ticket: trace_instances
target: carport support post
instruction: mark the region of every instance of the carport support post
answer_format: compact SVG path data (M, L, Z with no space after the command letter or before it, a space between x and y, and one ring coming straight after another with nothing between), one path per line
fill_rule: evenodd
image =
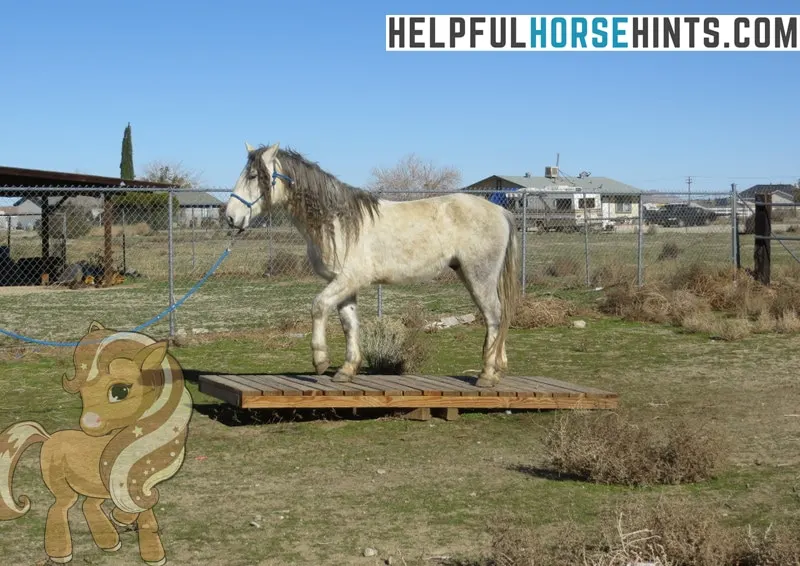
M173 309L174 305L174 261L173 238L173 192L171 188L168 192L168 274L169 296L169 305L170 309L169 316L169 337L173 340L175 333L175 313Z
M638 232L637 237L638 241L637 252L637 284L640 289L644 285L644 265L643 261L644 243L643 199L640 193L638 201Z
M50 223L50 207L49 198L46 193L42 200L41 213L41 256L43 260L49 258Z
M771 233L771 215L770 213L771 195L767 194L757 194L755 197L755 206L754 229L755 234L754 251L754 269L757 280L764 285L770 285L770 280L771 241L769 240Z

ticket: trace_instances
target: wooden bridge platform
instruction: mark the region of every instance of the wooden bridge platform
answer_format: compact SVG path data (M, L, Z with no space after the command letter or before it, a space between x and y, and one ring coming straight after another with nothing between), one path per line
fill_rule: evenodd
M199 379L199 391L237 407L251 409L259 408L282 409L352 408L421 409L423 414L431 409L446 409L449 417L457 414L458 409L612 409L618 406L618 394L544 377L506 376L497 387L491 389L475 387L476 377L458 376L403 375L357 375L351 383L334 383L328 375L292 374L241 375L223 374L200 374Z

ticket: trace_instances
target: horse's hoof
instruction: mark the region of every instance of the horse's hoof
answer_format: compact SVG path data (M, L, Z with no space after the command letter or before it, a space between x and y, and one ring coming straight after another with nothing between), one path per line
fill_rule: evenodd
M167 561L166 556L164 556L164 557L157 561L146 561L144 562L150 566L163 566Z
M59 564L65 564L71 562L73 557L72 554L70 554L64 557L58 557L48 556L49 560L54 563Z
M102 550L106 552L117 552L121 547L121 541L119 541L114 547L110 548L103 548Z
M478 387L485 388L489 388L494 387L498 384L499 380L495 378L495 379L484 377L482 377L477 380L476 385Z
M336 373L331 379L332 382L343 383L351 382L353 376L344 372L343 373L341 370L336 372Z
M325 373L329 367L331 362L329 361L331 360L324 360L324 361L317 363L314 364L315 370L317 374L317 375L321 375Z

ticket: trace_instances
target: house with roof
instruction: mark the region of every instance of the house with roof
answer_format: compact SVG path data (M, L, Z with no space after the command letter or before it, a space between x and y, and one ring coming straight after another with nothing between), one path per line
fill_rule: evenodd
M620 223L632 222L639 217L639 199L643 192L642 190L608 177L593 177L588 174L583 174L577 178L567 178L559 174L556 167L546 167L544 177L533 176L528 173L522 176L504 175L492 175L463 188L466 191L494 191L498 193L507 193L511 191L521 191L527 193L547 194L563 192L599 194L601 199L601 213L603 218Z
M0 230L16 229L18 228L19 218L17 208L9 205L4 207L0 207Z
M177 221L180 225L188 227L194 226L199 227L205 224L204 219L210 219L215 222L219 222L220 212L223 202L207 192L196 192L185 189L175 191L174 195L179 204L179 209Z
M779 203L783 204L796 202L794 195L799 188L790 184L757 184L743 191L739 192L739 197L746 202L754 202L756 195L772 195L772 203Z

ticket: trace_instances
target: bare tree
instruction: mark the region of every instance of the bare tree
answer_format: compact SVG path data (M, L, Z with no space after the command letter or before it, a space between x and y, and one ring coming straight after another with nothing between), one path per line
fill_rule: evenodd
M454 191L460 187L462 177L459 170L450 166L438 166L430 161L426 161L413 153L404 157L393 167L375 167L371 172L372 177L368 184L369 189L376 192L393 191L406 191L410 193L433 193ZM398 199L411 198L412 195L398 195L386 195L392 199Z
M144 173L139 179L154 182L173 184L183 188L195 188L199 186L201 182L200 175L194 171L187 169L180 163L173 163L157 160L147 164L144 169Z

